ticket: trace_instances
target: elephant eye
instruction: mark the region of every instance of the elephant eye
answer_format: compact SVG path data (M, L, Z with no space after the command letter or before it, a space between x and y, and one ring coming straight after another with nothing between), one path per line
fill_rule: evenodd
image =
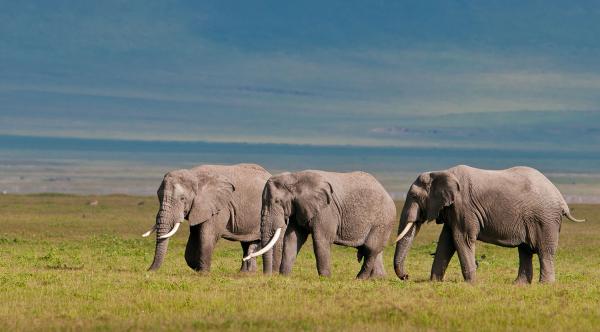
M182 195L180 198L180 201L184 201L185 199L184 195L183 197Z

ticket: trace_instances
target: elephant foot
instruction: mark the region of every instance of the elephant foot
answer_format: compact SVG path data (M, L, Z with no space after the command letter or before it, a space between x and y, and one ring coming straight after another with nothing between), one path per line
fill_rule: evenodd
M527 278L521 278L519 277L513 281L513 285L522 286L531 284L531 281L526 279Z
M365 274L359 273L356 277L356 279L361 280L367 280L371 278L370 276Z
M555 282L555 279L553 278L546 278L544 279L540 278L539 282L545 284L551 284Z
M463 277L466 282L472 284L476 282L476 273L474 268L473 270L469 271L464 271L463 269Z
M430 281L435 282L443 282L444 280L444 276L433 274L430 277Z
M385 278L386 275L385 272L378 272L376 273L372 273L370 276L370 278Z
M248 261L250 262L243 262L241 267L240 270L241 273L253 273L257 271L257 266L256 262Z

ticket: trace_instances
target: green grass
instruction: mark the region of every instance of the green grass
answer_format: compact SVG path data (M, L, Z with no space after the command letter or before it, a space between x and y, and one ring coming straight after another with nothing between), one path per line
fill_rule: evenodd
M517 250L478 243L477 256L479 261L478 282L474 285L463 284L457 257L452 258L445 283L427 282L439 226L427 225L422 229L409 256L407 267L412 280L404 283L395 277L392 267L393 246L389 244L384 255L388 277L373 281L358 281L353 278L360 268L354 249L333 246L333 278L318 278L310 240L302 251L290 277L265 277L260 274L244 275L239 273L241 250L239 244L221 240L214 255L212 272L208 275L197 274L186 266L183 254L188 231L183 227L171 243L167 259L158 273L145 272L153 257L154 240L140 237L154 221L157 205L155 198L122 196L89 197L47 194L24 196L0 195L0 330L195 330L532 330L597 330L600 322L600 206L573 205L574 215L587 218L588 222L581 224L564 221L556 263L557 283L550 285L512 286L518 263ZM99 200L97 207L88 205L91 200ZM535 263L536 279L540 268Z

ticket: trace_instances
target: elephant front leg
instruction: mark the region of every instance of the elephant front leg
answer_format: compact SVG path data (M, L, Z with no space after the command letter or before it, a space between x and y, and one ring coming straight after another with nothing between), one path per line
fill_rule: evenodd
M281 275L289 275L291 271L298 253L305 242L308 236L308 232L300 229L296 225L290 224L287 229L283 242L283 250L280 271Z
M476 280L476 271L475 248L475 242L476 237L467 235L456 231L453 231L454 244L459 257L462 273L465 281L473 284Z
M206 272L210 272L212 254L214 247L218 239L218 235L213 231L211 227L207 227L205 223L194 227L199 227L198 229L190 232L190 239L186 247L186 252L185 256L188 266L197 271ZM197 234L192 241L192 233Z
M200 234L200 225L190 227L190 232L186 246L185 255L185 259L188 266L194 270L199 270L200 252L200 241L201 243Z
M259 246L259 241L256 241L252 242L241 242L241 244L243 251L243 257L245 257L249 255L257 250ZM253 272L257 271L257 266L256 257L254 257L249 260L245 261L242 261L242 266L241 264L240 272Z
M330 264L330 258L331 242L324 236L318 232L313 233L313 246L316 259L316 263L318 272L320 276L324 276L328 277L331 275Z
M454 244L451 228L445 223L439 237L435 255L434 260L432 266L430 278L431 281L443 281L444 279L445 273L450 261L456 250Z
M533 254L532 250L526 245L521 245L518 247L519 257L519 269L517 277L514 282L514 284L529 284L532 282L533 274L532 258Z

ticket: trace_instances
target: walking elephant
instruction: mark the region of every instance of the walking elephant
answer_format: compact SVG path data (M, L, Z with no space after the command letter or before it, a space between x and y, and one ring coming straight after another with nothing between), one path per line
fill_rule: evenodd
M330 276L330 248L332 244L354 247L358 249L357 257L359 262L363 259L362 267L356 278L364 279L385 275L382 254L383 249L390 235L395 220L396 210L394 203L382 185L372 175L362 172L339 173L309 170L295 173L284 173L270 178L265 185L262 197L261 232L263 249L244 258L249 259L264 253L264 273L271 273L274 266L269 264L273 254L272 247L278 240L282 232L285 232L283 243L283 252L279 273L286 275L290 273L297 255L310 233L312 235L318 273L323 276Z
M157 192L160 208L157 214L155 226L143 236L148 236L156 230L156 244L154 260L149 270L156 270L161 266L167 251L169 237L176 233L182 221L188 220L190 224L190 233L185 252L185 260L190 268L200 271L210 271L212 252L219 238L241 242L244 257L258 249L260 242L260 221L261 193L270 173L260 166L253 164L239 164L230 166L212 165L203 165L195 168L172 171L166 174ZM256 259L242 262L241 272L249 272L257 270Z
M532 255L537 253L540 263L540 282L555 282L554 257L557 249L562 216L577 222L583 222L572 217L569 208L559 190L540 172L528 167L515 167L504 170L486 170L460 165L444 171L421 173L410 188L401 214L394 260L395 272L400 279L407 279L404 262L416 234L423 223L435 219L438 224L443 224L432 266L430 280L442 281L448 264L455 251L457 251L464 279L469 282L475 281L476 274L475 247L476 240L507 247L517 247L519 254L519 268L515 283L531 283L533 276Z

